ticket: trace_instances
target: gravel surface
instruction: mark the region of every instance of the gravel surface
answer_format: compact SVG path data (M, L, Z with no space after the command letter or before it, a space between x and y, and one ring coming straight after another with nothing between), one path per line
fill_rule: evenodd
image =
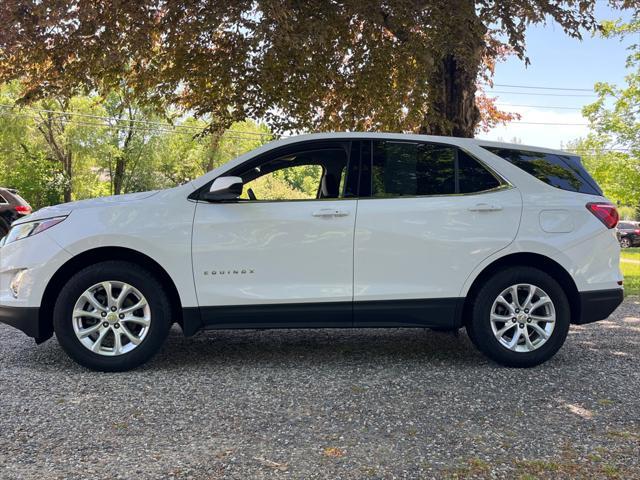
M203 333L187 340L175 329L161 353L142 369L124 374L98 374L83 369L68 360L54 339L38 347L18 331L0 324L0 479L150 478L237 479L262 478L302 479L321 478L640 478L640 300L627 299L610 320L582 327L573 327L564 348L549 362L539 368L520 370L497 367L476 351L464 333L457 336L423 330L340 330L228 331Z

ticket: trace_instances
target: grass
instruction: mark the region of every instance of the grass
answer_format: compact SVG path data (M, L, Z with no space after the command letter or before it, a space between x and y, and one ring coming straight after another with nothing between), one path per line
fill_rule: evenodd
M622 250L621 257L621 269L624 276L625 295L640 295L640 248L630 248Z

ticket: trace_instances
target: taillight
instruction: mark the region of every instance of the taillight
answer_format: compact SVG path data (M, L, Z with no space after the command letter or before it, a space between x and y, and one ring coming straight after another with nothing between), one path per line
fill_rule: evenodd
M619 216L616 208L613 204L607 203L601 203L595 202L586 204L586 208L598 218L608 229L612 229L617 225L619 220Z
M22 215L28 215L32 213L32 210L30 206L29 206L20 205L15 207L16 212Z
M640 229L636 229L634 232L635 234L640 235Z

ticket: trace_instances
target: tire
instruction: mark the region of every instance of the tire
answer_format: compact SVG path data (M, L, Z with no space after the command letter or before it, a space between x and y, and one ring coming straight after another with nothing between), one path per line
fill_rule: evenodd
M474 298L467 330L470 338L477 348L494 361L505 366L523 368L536 366L548 360L559 350L566 340L570 324L570 306L565 292L555 279L543 271L530 267L512 267L496 273L481 287ZM527 306L534 306L534 310L524 309L527 297L530 291L534 291L534 295ZM517 286L517 302L513 302L512 286ZM508 321L502 322L498 318L507 318ZM553 317L556 321L544 321ZM500 295L506 301L499 300Z
M10 225L4 218L0 217L0 239L1 239L7 235L10 229Z
M629 239L627 238L623 238L620 240L620 244L621 248L629 248L631 247L631 243Z
M79 364L93 370L109 372L125 371L133 369L148 361L162 346L168 334L171 324L171 312L170 303L163 287L152 274L137 264L121 261L107 261L89 266L75 274L62 289L56 302L53 315L54 331L60 344L67 354ZM105 285L109 285L111 301L108 296ZM94 329L93 333L82 338L90 329ZM81 315L75 315L79 311L83 311ZM94 300L93 304L87 294Z

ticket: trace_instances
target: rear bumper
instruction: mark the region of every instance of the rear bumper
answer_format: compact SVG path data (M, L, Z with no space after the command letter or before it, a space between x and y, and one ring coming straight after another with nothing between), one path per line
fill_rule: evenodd
M624 296L624 292L622 288L602 290L593 291L580 292L580 314L574 323L579 324L585 324L605 319L622 303Z
M37 343L42 343L51 337L52 332L50 327L48 328L41 324L39 312L40 308L22 307L16 307L0 306L0 322L18 329L30 337L34 338Z

